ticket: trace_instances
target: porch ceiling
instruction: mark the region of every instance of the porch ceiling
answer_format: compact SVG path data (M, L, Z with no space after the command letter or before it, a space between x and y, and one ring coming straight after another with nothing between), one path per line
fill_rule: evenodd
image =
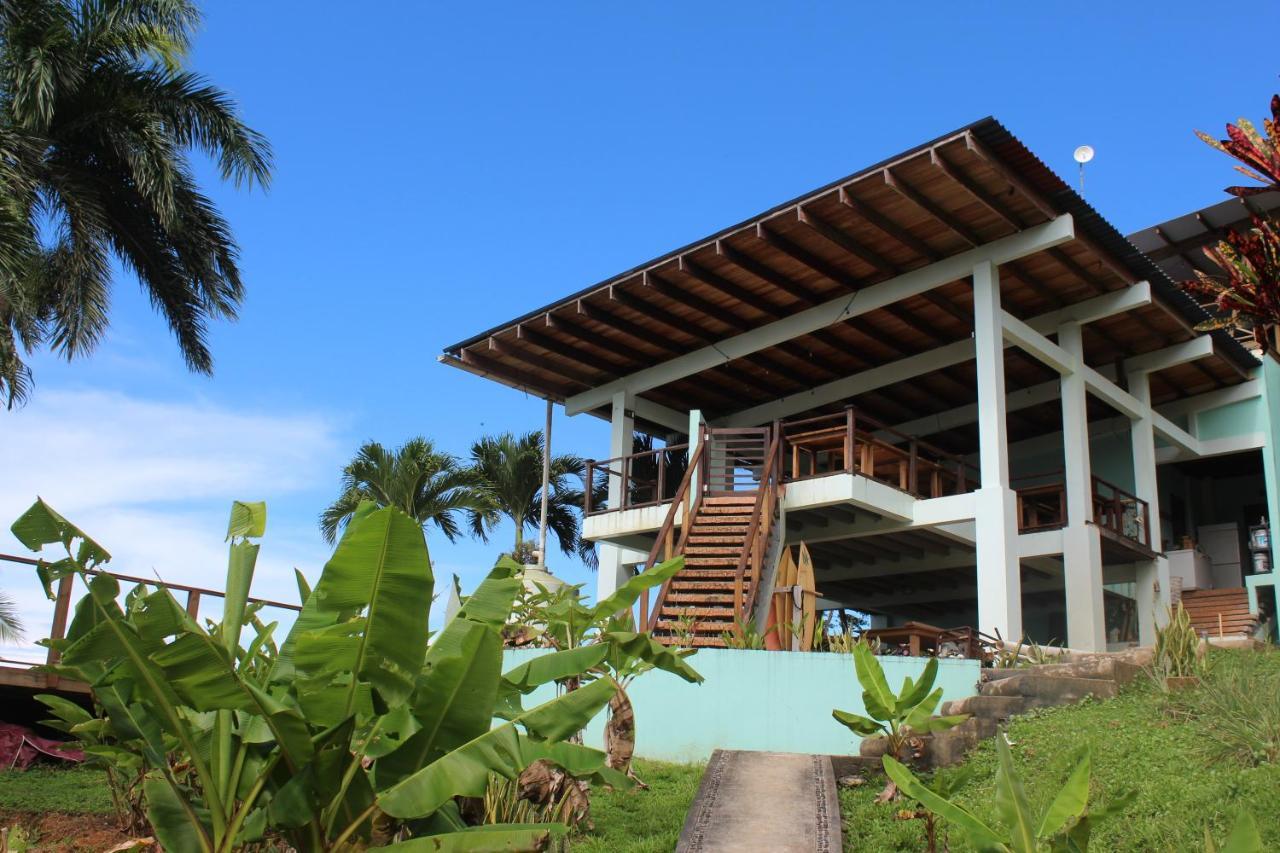
M1154 304L1086 326L1086 352L1096 366L1192 338L1191 326L1208 316L1000 124L990 117L848 177L446 349L441 361L557 401L816 305L1070 213L1076 222L1076 238L1061 246L1001 266L1002 296L1007 310L1024 319L1147 279L1152 285ZM971 292L966 278L925 293L647 391L641 397L681 411L696 407L715 418L969 337L972 330ZM960 364L861 396L856 404L881 420L900 420L973 402L972 368ZM1217 335L1215 355L1152 376L1154 403L1238 382L1252 357L1227 335ZM1008 369L1011 390L1046 380L1043 366L1010 350Z

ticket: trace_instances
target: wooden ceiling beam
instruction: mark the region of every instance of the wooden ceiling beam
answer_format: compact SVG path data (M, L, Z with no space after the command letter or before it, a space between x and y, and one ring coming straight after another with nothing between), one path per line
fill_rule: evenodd
M488 340L488 347L490 351L507 358L518 361L529 367L555 374L585 387L594 387L602 381L608 381L609 376L602 376L598 367L588 366L585 371L564 364L556 360L537 355L511 343L503 341L492 335Z
M565 317L549 313L544 316L545 327L566 333L591 345L596 349L593 354L622 363L624 368L623 373L634 372L638 365L647 361L652 357L620 341L608 337L585 327Z
M756 225L755 235L759 240L821 276L848 290L855 291L866 285L878 280L874 275L864 279L848 272L805 248L779 232L770 228L766 223L761 222ZM891 276L882 274L877 271L880 280Z
M854 197L847 187L841 187L839 191L839 201L870 225L905 247L914 251L931 263L942 259L942 253L932 248L922 239L917 237L905 228L895 223L886 216Z
M505 379L514 387L539 396L543 394L536 389L548 387L549 382L543 377L538 377L524 370L506 365L479 353L473 348L465 348L459 352L463 364L500 380ZM561 400L570 395L570 386L563 384L553 385L554 392Z
M797 208L797 219L832 245L848 253L879 272L891 275L899 275L903 269L873 250L861 244L839 228L803 206Z
M999 203L970 177L945 159L941 152L936 148L930 151L930 160L933 166L954 182L963 188L969 195L1015 230L1021 230L1025 227L1023 222L1004 205Z
M740 333L754 328L754 324L672 283L655 272L644 272L646 285L668 298L681 301L705 316L730 324ZM777 345L778 350L828 377L840 375L825 364L813 360L810 351L791 340ZM789 377L790 371L784 366L761 354L750 358L763 366L767 363L772 365L771 371ZM792 382L802 387L804 382ZM773 319L784 315L776 314Z
M934 202L927 198L908 182L893 172L891 168L887 167L880 172L885 185L902 197L938 221L963 239L972 247L976 247L984 242L980 236Z
M698 327L662 308L615 287L611 289L611 298L620 304L673 331L690 335L708 344L715 344L721 337L709 331ZM788 378L789 371L777 362L757 352L747 356L742 360L755 364L769 373L791 383L791 389L742 371L727 362L710 369L719 369L747 387L760 387L768 394L779 396L794 392L794 388L804 385Z
M516 338L553 353L591 371L597 371L612 379L621 374L615 370L603 366L598 356L583 351L536 329L526 322L516 325ZM491 341L496 339L491 337Z

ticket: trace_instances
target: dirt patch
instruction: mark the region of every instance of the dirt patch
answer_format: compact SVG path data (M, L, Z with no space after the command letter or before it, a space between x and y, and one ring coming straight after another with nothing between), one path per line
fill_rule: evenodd
M15 827L21 830L33 850L50 853L102 853L136 838L121 830L113 816L97 814L72 814L57 812L40 813L13 811L0 811L0 827L12 832Z

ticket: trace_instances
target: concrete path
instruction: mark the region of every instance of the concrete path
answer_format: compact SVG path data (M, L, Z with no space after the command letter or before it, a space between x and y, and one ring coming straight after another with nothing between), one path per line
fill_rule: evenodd
M676 849L677 853L742 853L746 851L769 851L773 853L838 853L842 850L840 814L833 771L829 758L822 755L716 750L708 765L697 794L691 806Z

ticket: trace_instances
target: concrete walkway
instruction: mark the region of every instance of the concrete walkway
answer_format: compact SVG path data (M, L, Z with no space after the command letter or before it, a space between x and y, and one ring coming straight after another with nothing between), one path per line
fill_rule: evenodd
M742 853L746 851L770 851L774 853L838 853L842 850L840 814L833 771L828 756L789 753L716 750L708 765L697 794L691 806L676 849L677 853Z

